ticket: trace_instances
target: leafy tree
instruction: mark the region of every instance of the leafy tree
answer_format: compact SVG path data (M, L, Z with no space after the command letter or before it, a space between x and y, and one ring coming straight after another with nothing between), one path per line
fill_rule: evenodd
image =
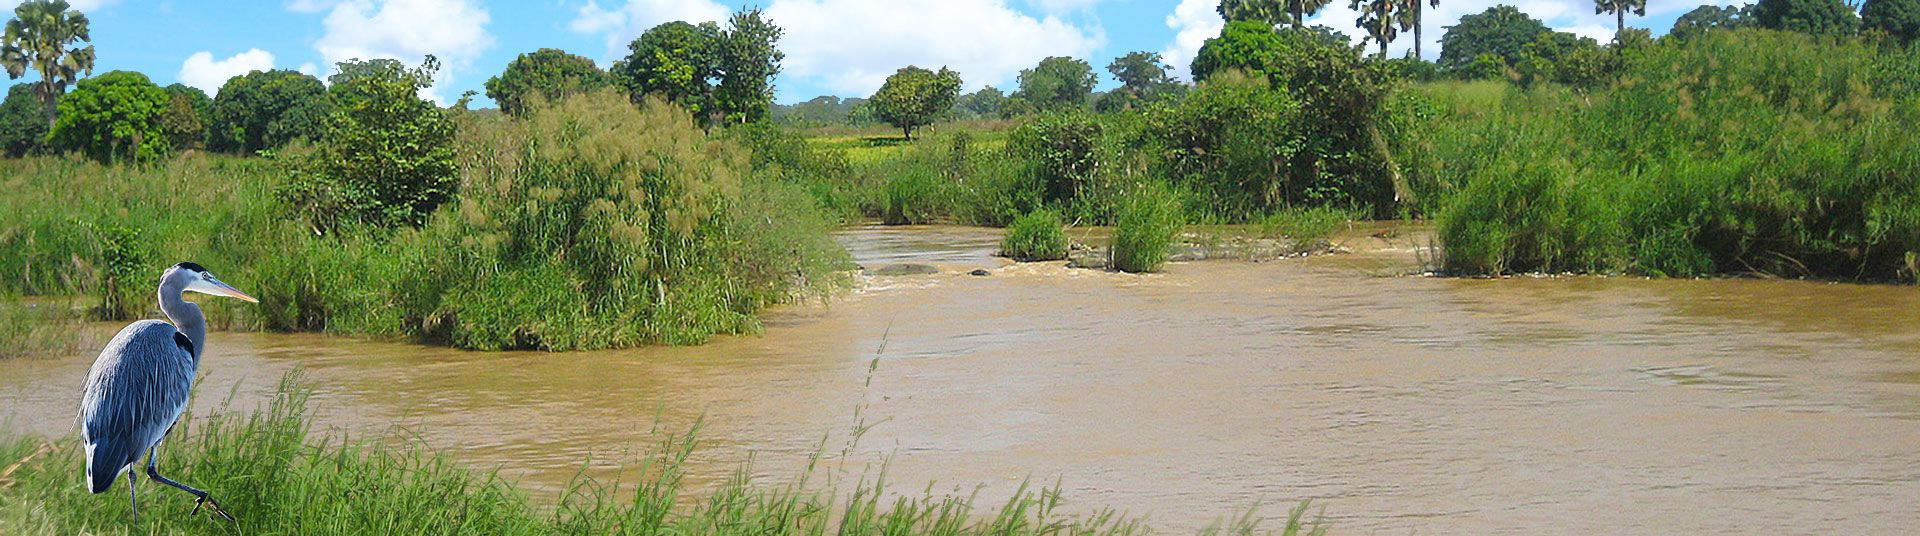
M1447 68L1456 69L1465 67L1483 54L1495 54L1508 64L1516 64L1539 35L1551 31L1545 24L1508 5L1500 5L1476 14L1464 16L1455 25L1448 27L1441 39L1442 51L1438 63Z
M35 84L21 83L9 87L4 103L0 103L0 151L11 157L20 157L41 150L49 127L44 120L43 107L37 96Z
M1730 6L1702 5L1677 18L1668 35L1678 39L1689 39L1717 29L1735 29L1749 26L1751 19L1751 6Z
M1424 7L1437 7L1441 0L1402 0L1399 10L1407 14L1405 19L1407 26L1412 30L1414 37L1413 54L1415 58L1424 58L1421 52L1423 40L1422 36Z
M1912 43L1920 38L1920 0L1866 0L1861 11L1861 21L1864 28L1882 33L1902 44Z
M1644 16L1647 0L1593 0L1595 5L1595 14L1612 13L1616 15L1617 28L1616 33L1625 32L1624 17L1629 11L1638 16Z
M212 99L199 89L178 83L163 88L169 95L168 107L161 119L161 126L174 150L195 149L204 146L205 130L212 105Z
M114 71L96 77L82 80L73 91L59 101L59 116L49 136L49 145L56 149L78 151L97 161L108 162L126 159L149 161L161 158L169 152L169 140L160 124L172 97L140 72Z
M1157 106L1146 112L1147 132L1166 153L1164 174L1194 193L1197 213L1216 212L1228 217L1268 213L1285 201L1291 161L1303 146L1305 121L1301 116L1301 104L1282 89L1274 88L1266 78L1226 73L1207 80L1170 106Z
M543 48L534 52L519 55L507 67L503 73L490 79L485 83L486 95L497 103L503 113L515 116L523 116L534 98L555 101L570 96L610 87L614 84L613 78L595 65L591 59L551 48Z
M1360 15L1356 20L1356 25L1368 33L1366 39L1378 44L1378 57L1386 58L1388 44L1397 38L1399 30L1410 25L1409 15L1403 9L1404 0L1351 0L1350 8L1359 11Z
M955 102L955 110L958 115L973 118L989 118L1002 117L1008 97L1000 90L991 86L987 86L975 92L959 96Z
M626 85L635 103L642 102L647 95L657 95L688 110L696 117L704 117L712 108L712 87L710 81L716 74L720 34L719 26L711 22L695 25L680 20L653 27L629 44L630 54L611 68L612 74Z
M327 97L325 86L316 77L289 70L256 71L229 79L215 95L208 125L208 147L213 150L241 154L252 154L261 150L277 148L295 139L317 139L322 134L331 105Z
M1135 51L1115 59L1105 68L1123 85L1113 90L1099 100L1101 111L1134 109L1173 91L1179 86L1168 73L1168 67L1159 53Z
M1759 27L1817 35L1850 36L1858 31L1860 20L1851 7L1842 0L1760 0L1751 7L1755 22Z
M67 48L79 42L90 42L89 20L82 12L70 9L66 0L27 0L15 7L15 18L8 22L0 39L0 66L4 66L11 80L20 78L30 71L40 75L41 79L35 93L42 104L46 122L50 127L55 123L56 99L82 75L91 75L95 59L95 48L90 44L84 47Z
M774 97L773 79L781 72L780 63L785 56L776 46L784 31L764 17L761 9L755 8L734 13L730 20L730 29L719 40L718 68L719 80L716 92L716 107L729 123L743 123L765 119Z
M439 64L430 54L419 68L409 68L394 60L351 61L340 63L328 94L336 105L328 116L326 134L309 158L296 161L292 179L281 189L280 196L299 211L317 233L330 233L344 225L356 223L380 228L423 224L436 207L453 196L458 185L453 147L455 124L433 103L418 97L418 91L432 85Z
M1242 20L1228 22L1220 36L1206 40L1196 56L1191 67L1191 72L1196 82L1205 81L1216 73L1234 70L1263 73L1275 67L1272 63L1278 50L1282 45L1280 35L1273 27L1257 22Z
M1057 110L1078 107L1086 103L1097 80L1089 63L1075 58L1060 56L1043 58L1035 67L1021 71L1017 77L1020 88L1017 95L1041 110Z
M880 120L903 129L903 133L909 141L914 127L930 124L951 109L962 83L959 74L943 67L938 73L914 66L907 66L889 77L869 102L873 112Z
M1289 23L1297 29L1303 28L1305 19L1326 6L1332 0L1222 0L1215 10L1228 22L1241 21L1248 21L1266 24L1270 28Z

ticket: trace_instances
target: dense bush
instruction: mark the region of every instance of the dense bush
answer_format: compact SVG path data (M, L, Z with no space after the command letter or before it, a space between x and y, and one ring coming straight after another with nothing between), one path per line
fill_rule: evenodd
M1285 90L1273 88L1266 79L1237 75L1216 75L1171 105L1156 107L1147 113L1145 132L1161 155L1157 172L1192 192L1190 212L1207 221L1244 221L1285 204L1292 177L1290 161L1305 144L1300 105Z
M172 97L140 72L114 71L80 81L74 91L59 100L59 116L49 135L49 144L53 149L78 151L88 157L103 162L123 160L150 161L166 156L172 150L162 121Z
M654 100L635 108L623 94L597 93L579 96L536 111L525 121L502 124L477 136L458 209L443 212L424 231L427 244L419 268L408 275L399 300L413 329L465 347L566 349L632 345L650 342L696 343L713 334L756 330L753 313L763 306L830 283L844 259L824 233L828 222L798 190L754 179L748 154L738 146L708 137L683 110Z
M1441 209L1440 232L1450 269L1468 273L1573 270L1683 276L1736 272L1838 278L1911 279L1914 252L1920 252L1920 174L1920 133L1908 127L1920 119L1920 104L1910 92L1884 92L1906 78L1887 65L1916 61L1915 52L1882 50L1857 42L1833 42L1798 34L1763 30L1730 30L1660 44L1628 57L1619 86L1585 98L1561 90L1499 95L1470 102L1435 91L1434 99L1455 101L1405 153L1425 152L1408 166L1423 181L1461 190Z
M1000 254L1023 262L1061 260L1067 257L1069 245L1063 225L1057 213L1049 210L1038 210L1015 219L1008 227L1000 246Z
M1843 0L1760 0L1752 5L1752 15L1757 26L1764 28L1825 36L1850 36L1858 31L1860 20L1854 11L1854 7Z
M22 83L10 86L4 102L0 102L0 150L7 156L16 158L39 151L43 146L48 127L44 111L44 105L35 95L32 83Z
M1185 223L1180 201L1172 192L1158 185L1147 185L1121 200L1111 247L1112 267L1127 272L1157 272L1168 258L1169 248Z
M161 129L166 135L173 149L179 151L203 148L206 135L206 124L210 117L212 102L211 98L197 88L176 83L163 88L169 95L168 107L161 118Z
M1042 186L1041 196L1046 202L1058 204L1068 202L1080 196L1099 171L1102 125L1094 116L1081 112L1059 112L1039 115L1023 123L1011 133L1009 140L1010 157L1030 159L1036 162L1039 182Z
M289 70L256 71L229 79L221 88L214 99L207 128L207 144L212 150L249 155L261 150L278 148L296 139L317 140L324 131L330 106L325 87L316 77Z
M430 86L437 64L431 55L419 69L409 69L393 60L342 63L329 91L332 107L325 134L314 152L296 160L281 195L318 234L329 234L343 225L363 224L379 228L422 224L440 204L452 198L458 185L454 157L454 124L436 105L417 96L420 89Z
M598 68L591 59L550 48L543 48L531 53L521 54L511 62L503 73L488 80L485 85L486 95L497 103L503 113L516 116L526 113L533 100L557 100L574 95L613 87L617 84L614 77Z

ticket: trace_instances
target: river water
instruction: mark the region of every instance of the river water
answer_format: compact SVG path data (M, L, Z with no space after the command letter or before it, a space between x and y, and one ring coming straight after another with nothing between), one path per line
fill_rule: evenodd
M884 464L895 489L976 492L990 505L1027 479L1063 487L1071 508L1114 507L1171 532L1188 532L1259 502L1274 516L1299 499L1313 498L1340 534L1907 534L1920 522L1920 288L1759 280L1664 281L1589 277L1470 280L1401 276L1415 266L1417 239L1345 234L1349 254L1264 262L1216 261L1172 264L1165 273L1142 276L1009 263L990 257L999 232L953 226L849 229L841 238L864 266L919 262L940 268L937 274L869 278L864 289L822 303L782 307L766 315L764 334L718 339L706 346L579 353L478 353L314 335L214 333L196 408L256 405L289 369L305 369L322 429L359 436L416 438L481 468L498 468L536 490L555 490L582 468L603 476L665 437L701 421L704 446L690 466L697 486L719 481L751 458L754 474L774 479L797 475L809 454L825 448L852 475ZM17 429L52 435L68 432L90 354L0 362L0 416Z

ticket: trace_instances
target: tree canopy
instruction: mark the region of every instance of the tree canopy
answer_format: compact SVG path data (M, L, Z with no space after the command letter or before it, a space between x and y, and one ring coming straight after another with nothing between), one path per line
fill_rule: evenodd
M200 89L180 83L176 83L162 88L170 95L167 109L161 120L162 129L166 134L173 149L180 150L200 148L204 145L206 123L209 119L213 101Z
M613 77L597 67L591 59L551 48L543 48L531 53L520 54L510 63L502 74L491 78L485 83L486 95L497 103L504 114L523 116L534 98L552 101L574 95L614 86Z
M768 115L774 92L773 79L779 72L784 55L776 46L784 31L765 18L758 8L733 13L726 30L711 21L697 25L681 21L668 22L649 29L629 45L629 54L609 71L627 87L635 102L641 102L647 95L658 95L686 109L708 124L716 121L743 122L763 119Z
M1279 48L1283 46L1278 32L1271 26L1261 22L1244 20L1236 20L1227 23L1220 36L1206 40L1193 61L1191 72L1195 81L1204 81L1217 73L1235 69L1258 73L1263 73L1273 68L1272 64Z
M1812 35L1844 36L1856 34L1860 25L1860 19L1851 7L1842 0L1760 0L1751 7L1754 21L1759 27L1804 33Z
M1088 100L1097 81L1090 64L1083 60L1062 56L1053 56L1042 59L1034 68L1022 70L1018 76L1019 89L1017 96L1040 110L1056 110L1083 106Z
M94 46L76 47L77 43L90 41L89 19L82 13L72 9L65 0L28 0L15 7L15 17L6 24L4 34L0 34L0 67L4 67L11 79L21 78L30 71L40 75L41 80L36 87L36 95L44 106L46 122L53 125L56 99L81 76L92 74L95 58Z
M303 212L314 231L325 233L348 223L385 227L422 224L438 205L453 197L458 181L453 154L454 124L434 103L417 97L420 90L431 85L439 64L430 54L419 68L410 68L396 60L342 61L328 91L334 105L326 120L326 133L316 151L281 191L281 196Z
M34 84L21 82L10 87L4 101L0 103L0 151L11 157L20 157L38 151L41 147L49 127L45 120L43 106L38 99Z
M1920 39L1920 0L1867 0L1861 10L1861 20L1863 28L1882 33L1902 44L1908 44Z
M215 95L207 137L210 150L251 155L260 150L277 148L295 139L317 139L322 133L330 107L325 86L316 77L289 70L256 71L229 79Z
M1702 5L1677 18L1668 35L1678 39L1687 39L1699 36L1709 31L1739 28L1750 25L1750 6L1730 6Z
M902 129L906 138L911 140L913 128L930 124L949 111L958 95L962 82L958 74L944 67L937 72L914 66L907 66L889 76L869 102L875 115L881 120Z
M759 121L766 118L774 97L773 79L780 73L784 54L776 47L784 31L764 17L762 10L755 8L733 13L729 23L730 29L719 38L718 70L719 76L715 103L724 119L731 124Z
M128 159L148 161L164 157L170 150L169 140L160 126L172 96L139 72L114 71L95 77L81 80L73 91L59 101L59 116L49 136L50 144L57 149L78 151L95 160L106 162Z
M1491 54L1499 57L1509 64L1518 63L1529 47L1540 35L1551 31L1545 24L1509 5L1500 5L1476 14L1464 16L1454 26L1449 26L1441 38L1442 51L1438 61L1444 68L1464 68L1484 54Z

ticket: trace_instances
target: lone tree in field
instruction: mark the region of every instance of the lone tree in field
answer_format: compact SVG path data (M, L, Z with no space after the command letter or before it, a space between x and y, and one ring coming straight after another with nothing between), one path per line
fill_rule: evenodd
M958 74L944 67L936 73L916 66L908 66L889 76L883 85L872 97L869 104L876 116L883 121L903 129L903 133L909 141L914 127L928 125L949 111L958 95L962 82Z
M43 105L48 127L54 124L57 98L82 75L91 75L96 53L93 46L68 48L80 42L90 42L88 19L82 12L68 9L70 4L63 0L28 0L15 7L15 18L7 23L0 41L0 66L4 66L11 80L21 78L30 70L42 76L35 93Z
M1644 16L1647 0L1595 0L1595 14L1610 13L1616 14L1616 34L1624 31L1624 16L1630 11L1637 16Z
M1330 3L1330 0L1222 0L1217 8L1217 12L1228 22L1239 21L1251 21L1264 23L1273 28L1283 24L1290 24L1297 29L1304 28L1304 19L1316 13Z
M1438 63L1445 68L1456 69L1467 67L1483 55L1497 56L1508 65L1519 63L1540 34L1552 32L1544 23L1509 5L1499 5L1479 13L1464 16L1454 25L1447 28L1440 41L1442 48Z
M490 79L485 83L486 95L497 102L502 112L516 116L524 115L535 97L549 101L559 100L570 96L614 86L613 78L595 65L591 59L551 48L542 48L532 53L522 54L509 64L503 73Z

